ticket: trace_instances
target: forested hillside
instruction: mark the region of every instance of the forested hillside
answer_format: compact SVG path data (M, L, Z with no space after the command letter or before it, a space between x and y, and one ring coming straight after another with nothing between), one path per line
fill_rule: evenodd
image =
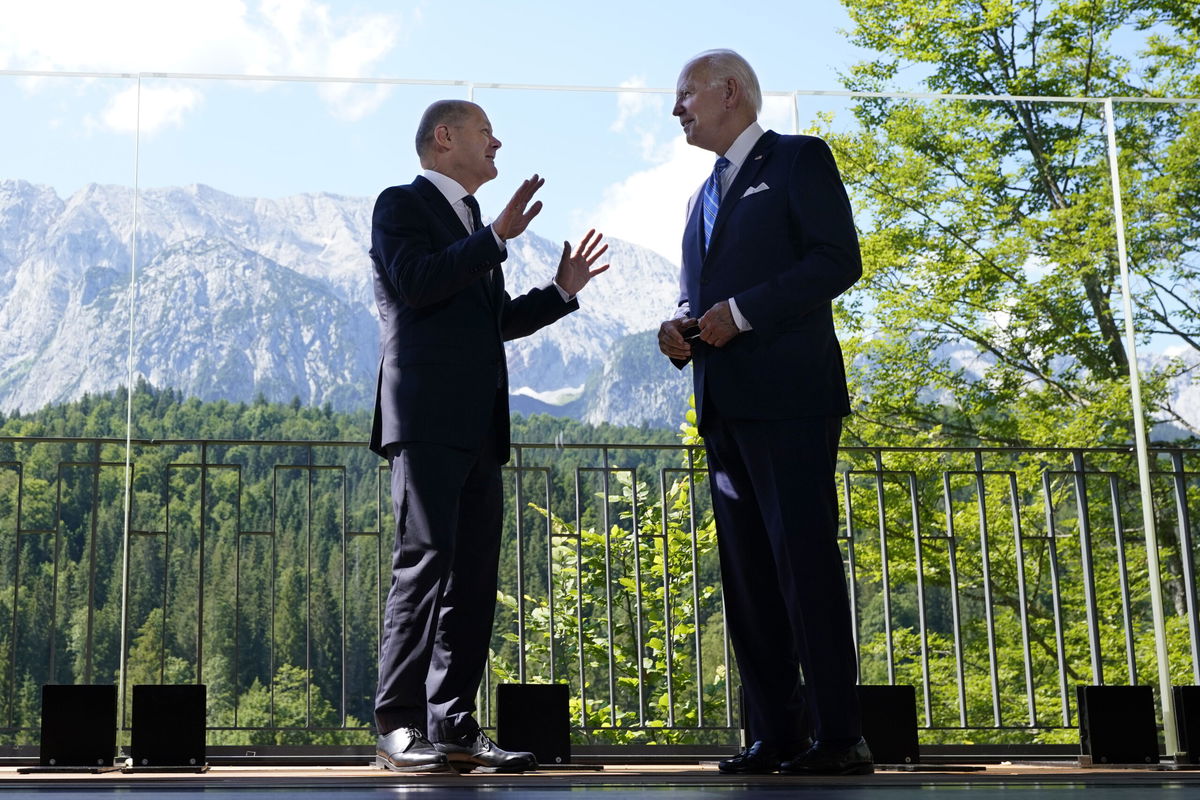
M210 727L309 729L260 733L215 732L209 742L304 742L369 741L346 733L311 729L369 726L380 601L388 586L391 520L386 463L365 449L370 416L292 404L205 402L141 384L134 393L130 458L133 477L127 609L127 684L201 681L208 686ZM119 435L127 413L127 393L119 391L0 420L0 650L0 727L37 729L41 683L117 682L120 659L123 557L125 442ZM576 466L588 496L603 491L603 451L576 446L600 442L627 446L611 452L611 465L647 469L679 464L679 450L629 450L630 444L679 444L671 431L597 426L544 416L513 417L513 441L551 443L519 453L506 473L508 500L501 587L506 596L545 593L546 517L527 507L518 536L513 501L519 462L524 500L574 519ZM502 608L495 643L498 660L516 665L516 646L505 638L517 622ZM583 520L594 525L605 504L586 499ZM29 743L28 734L12 733L6 741Z

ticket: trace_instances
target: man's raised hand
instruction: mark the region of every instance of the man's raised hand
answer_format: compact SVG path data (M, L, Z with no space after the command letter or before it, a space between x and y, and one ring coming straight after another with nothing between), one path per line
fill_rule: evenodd
M574 296L594 277L607 270L611 266L607 263L595 269L591 267L608 249L607 243L597 249L604 235L597 234L593 228L586 234L578 248L572 255L570 241L564 242L564 250L558 267L555 283L570 296Z
M492 230L504 240L515 238L524 232L530 222L542 209L541 201L535 202L525 211L532 197L544 183L544 179L535 174L532 177L523 181L504 208L492 223Z

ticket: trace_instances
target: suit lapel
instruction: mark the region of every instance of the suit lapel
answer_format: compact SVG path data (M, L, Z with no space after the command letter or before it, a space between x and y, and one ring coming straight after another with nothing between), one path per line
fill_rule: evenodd
M413 185L429 205L434 214L444 225L447 233L452 241L464 238L468 233L459 217L440 190L431 182L422 176L418 176L414 181Z
M716 242L725 223L747 188L756 184L757 179L762 170L779 135L773 131L767 131L758 140L742 165L720 204L705 256L713 249L712 244Z
M413 182L413 186L427 202L434 215L444 224L450 243L470 236L461 219L439 189L431 182L423 176L418 176ZM495 308L499 308L499 301L495 290L497 284L503 285L498 277L499 270L494 266L490 274L483 279L475 282L479 291L483 292L488 303Z

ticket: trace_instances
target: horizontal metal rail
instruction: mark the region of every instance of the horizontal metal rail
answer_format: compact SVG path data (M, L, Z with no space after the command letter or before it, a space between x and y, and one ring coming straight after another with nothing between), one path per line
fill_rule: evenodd
M125 481L125 439L0 436L0 746L24 747L37 741L39 686L45 683L206 683L212 745L358 746L370 741L371 702L392 538L386 466L356 441L131 440ZM1072 684L1155 684L1157 669L1148 596L1151 581L1160 581L1168 602L1171 673L1200 683L1193 525L1200 511L1200 449L1154 448L1151 478L1163 574L1148 574L1134 452L1124 448L842 448L837 482L844 514L840 533L851 594L862 682L916 686L922 742L1056 745L1076 741ZM484 724L496 725L495 688L503 682L568 683L576 740L584 745L727 745L737 741L741 713L721 598L703 447L677 445L520 443L505 471L505 523L498 608L489 673L479 700ZM129 583L121 586L123 507L130 506ZM121 625L129 645L120 659Z

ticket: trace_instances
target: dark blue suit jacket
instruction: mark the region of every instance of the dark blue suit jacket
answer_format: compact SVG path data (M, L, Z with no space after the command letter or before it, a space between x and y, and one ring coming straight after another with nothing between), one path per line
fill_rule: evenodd
M697 413L702 422L705 399L710 396L725 417L748 419L779 419L818 416L845 416L850 410L842 353L835 334L831 302L861 276L861 260L848 197L827 144L817 137L780 135L768 130L757 141L721 202L707 253L703 250L701 203L695 200L684 232L680 303L689 303L691 316L698 318L716 303L733 297L753 329L739 334L721 349L695 341L693 347L694 379Z
M370 448L384 456L387 445L399 442L432 442L465 449L478 448L490 423L494 423L500 460L506 461L509 447L507 370L503 341L529 334L579 308L576 300L564 302L555 286L535 289L514 299L504 289L500 264L507 256L486 227L470 235L443 194L428 180L418 175L412 184L388 188L379 195L373 215L371 258L374 270L374 290L380 317L380 362Z

